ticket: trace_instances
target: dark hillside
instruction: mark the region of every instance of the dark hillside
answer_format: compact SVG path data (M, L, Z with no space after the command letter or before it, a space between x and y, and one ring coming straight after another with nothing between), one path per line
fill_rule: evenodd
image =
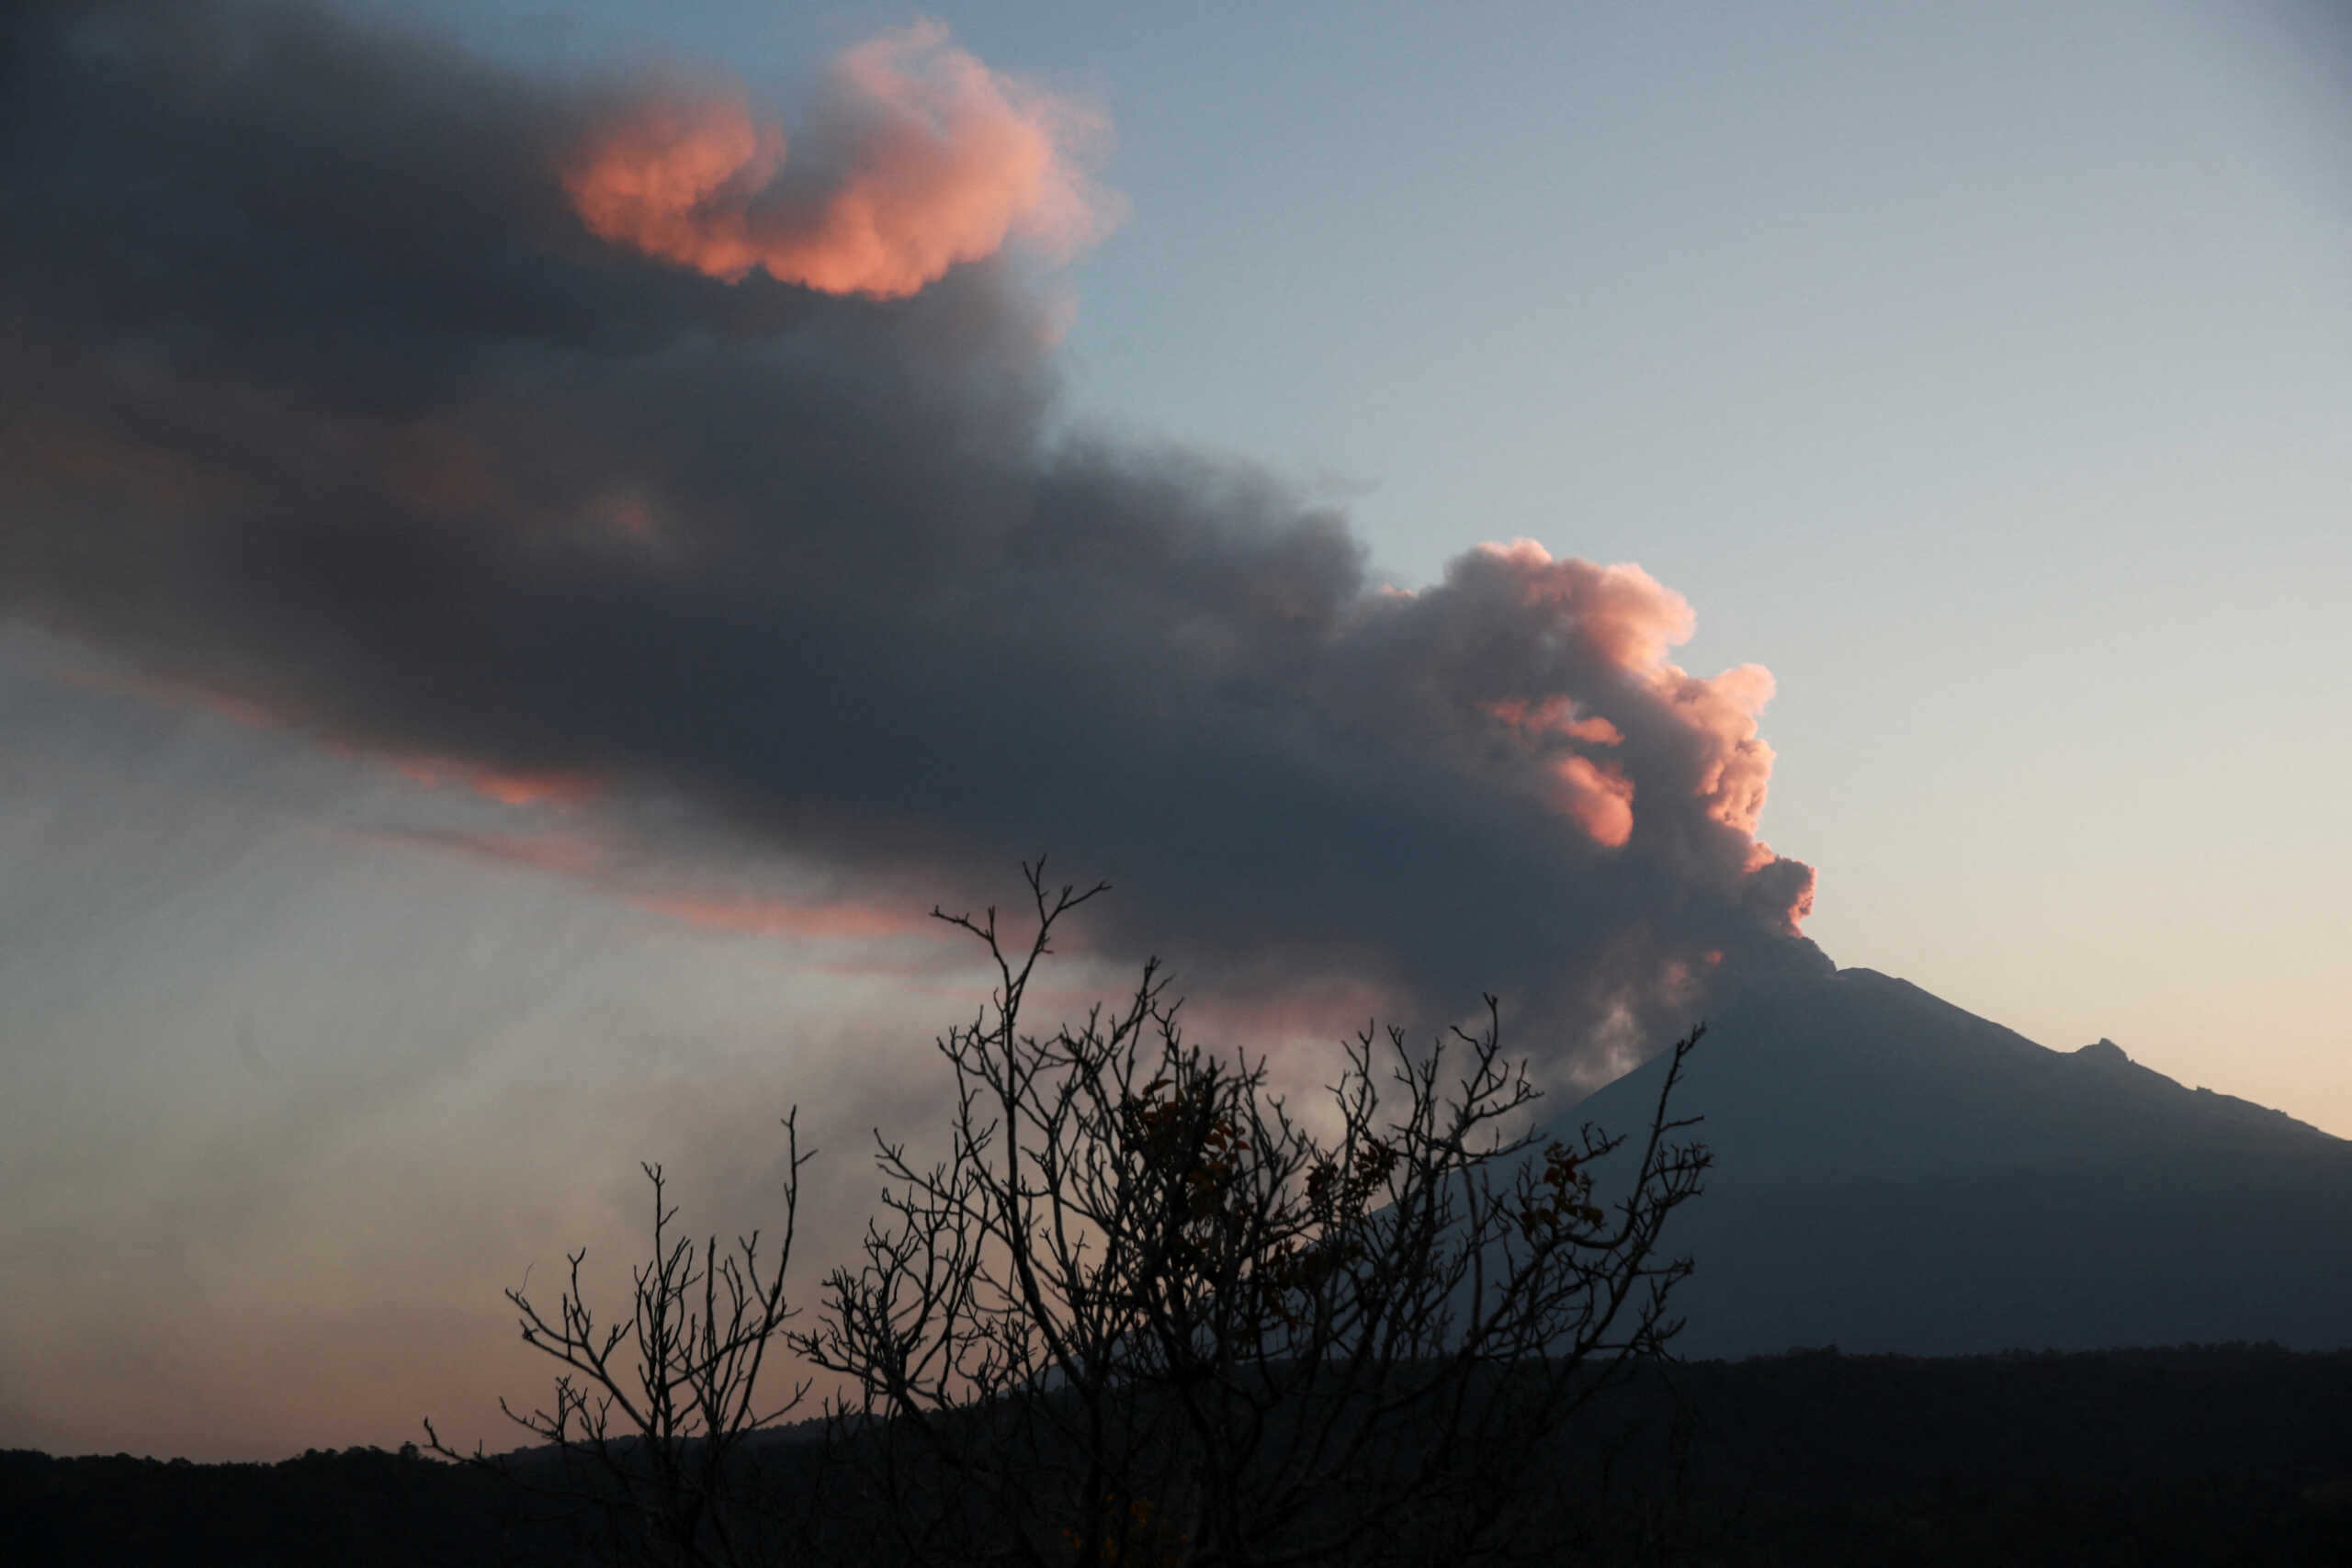
M1589 1562L1837 1568L1843 1564L2246 1564L2250 1568L2341 1568L2352 1562L2352 1354L2301 1355L2269 1346L1922 1359L1818 1352L1683 1366L1633 1389L1559 1461L1563 1503L1588 1525ZM120 1457L64 1460L21 1452L0 1455L0 1562L95 1568L317 1568L317 1564L537 1568L599 1562L602 1537L479 1473L368 1450L258 1465L201 1466ZM1688 1427L1678 1483L1671 1438L1679 1411ZM854 1521L835 1520L843 1539L862 1539Z
M0 1452L0 1561L12 1564L184 1565L193 1568L251 1564L390 1568L431 1564L450 1568L515 1568L569 1561L579 1534L558 1510L486 1474L373 1450L315 1451L275 1464L200 1465L128 1455L63 1459L21 1450Z
M1679 1369L1674 1381L1693 1418L1675 1560L1731 1564L2352 1564L2352 1355L2312 1356L2257 1346L1922 1359L1813 1352ZM1649 1430L1665 1406L1652 1391Z
M1751 997L1724 1010L1690 1063L1677 1109L1706 1117L1699 1133L1716 1153L1705 1196L1679 1213L1668 1244L1701 1265L1677 1303L1691 1325L1681 1348L1692 1355L1766 1353L1805 1343L1920 1354L2271 1340L2311 1349L2352 1346L2352 1144L2245 1100L2185 1087L2134 1063L2109 1041L2068 1053L2049 1050L1895 978L1849 968L1830 978ZM1599 1091L1568 1116L1622 1130L1646 1122L1660 1068L1652 1066Z

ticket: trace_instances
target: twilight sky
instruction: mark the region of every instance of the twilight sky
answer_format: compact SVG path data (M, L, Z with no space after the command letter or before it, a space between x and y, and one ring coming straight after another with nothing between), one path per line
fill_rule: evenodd
M490 1393L535 1392L495 1292L571 1240L625 1248L638 1157L670 1159L704 1224L756 1223L775 1173L770 1118L797 1099L821 1145L808 1260L820 1265L870 1196L862 1128L919 1135L931 1104L927 1039L975 994L921 913L1004 895L1023 853L1119 882L1068 995L1151 949L1189 976L1206 1031L1307 1051L1373 1011L1429 1024L1498 989L1521 1042L1565 1091L1609 1076L1750 976L1867 964L2063 1048L2109 1034L2147 1065L2352 1134L2346 588L2352 588L2352 27L2322 5L2038 4L2009 6L1194 7L592 6L85 6L34 14L0 64L0 1254L20 1306L0 1328L0 1445L246 1456L408 1437L418 1414L488 1434Z

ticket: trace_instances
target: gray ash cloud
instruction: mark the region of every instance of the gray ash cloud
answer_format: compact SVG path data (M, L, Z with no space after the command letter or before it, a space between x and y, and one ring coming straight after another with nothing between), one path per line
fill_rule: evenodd
M1259 472L1179 450L1055 434L1050 313L1001 259L963 265L908 299L828 296L756 273L729 282L598 241L566 203L561 166L621 99L610 84L535 79L315 9L172 5L25 11L8 33L0 147L0 612L71 632L341 740L680 793L799 859L953 897L1007 885L1014 862L1039 852L1121 885L1098 931L1114 949L1170 952L1197 986L1255 995L1348 976L1431 1018L1499 991L1555 1058L1683 1027L1725 978L1825 965L1796 929L1813 876L1754 838L1770 753L1754 733L1769 677L1751 668L1701 681L1666 661L1689 612L1639 570L1554 559L1529 545L1469 550L1418 594L1381 590L1345 520Z

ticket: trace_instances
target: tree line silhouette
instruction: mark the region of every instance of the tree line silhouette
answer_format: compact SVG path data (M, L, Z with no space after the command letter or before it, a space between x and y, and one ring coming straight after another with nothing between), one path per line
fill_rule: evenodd
M1504 1052L1498 1009L1421 1049L1370 1026L1341 1050L1321 1116L1303 1116L1271 1089L1264 1058L1216 1054L1187 1038L1164 971L1149 962L1125 999L1043 1030L1029 1022L1032 994L1058 928L1104 889L1054 886L1027 866L1027 935L983 915L939 915L985 949L995 980L986 1004L936 1042L951 1090L945 1154L931 1162L876 1133L885 1195L854 1258L822 1278L807 1305L789 1284L804 1155L796 1114L785 1118L785 1189L774 1236L683 1235L664 1169L649 1163L650 1244L616 1313L590 1301L577 1251L553 1303L510 1290L523 1339L557 1363L548 1399L504 1408L527 1441L513 1453L456 1452L428 1423L424 1447L309 1454L275 1467L0 1455L0 1556L29 1562L628 1563L669 1568L1010 1563L1046 1568L1305 1564L2352 1562L2352 1354L2296 1356L2270 1347L1934 1360L1808 1351L1727 1364L1676 1361L1671 1298L1693 1267L1665 1246L1671 1214L1698 1195L1712 1158L1674 1101L1702 1028L1673 1043L1646 1128L1554 1141L1524 1130L1539 1089Z

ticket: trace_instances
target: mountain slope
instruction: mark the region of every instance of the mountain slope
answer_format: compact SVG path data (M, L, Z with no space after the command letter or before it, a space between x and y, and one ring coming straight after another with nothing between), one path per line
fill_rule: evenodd
M1691 1060L1677 1111L1706 1116L1700 1134L1717 1152L1705 1195L1676 1215L1668 1244L1699 1264L1676 1305L1689 1318L1684 1354L1736 1354L1834 1343L1845 1349L1939 1353L2251 1339L2321 1348L2352 1345L2352 1144L2247 1101L2188 1088L2136 1064L2108 1041L2069 1054L2050 1050L1891 976L1854 968L1750 997L1725 1009ZM1565 1120L1627 1131L1646 1124L1663 1067L1655 1063L1588 1098Z

